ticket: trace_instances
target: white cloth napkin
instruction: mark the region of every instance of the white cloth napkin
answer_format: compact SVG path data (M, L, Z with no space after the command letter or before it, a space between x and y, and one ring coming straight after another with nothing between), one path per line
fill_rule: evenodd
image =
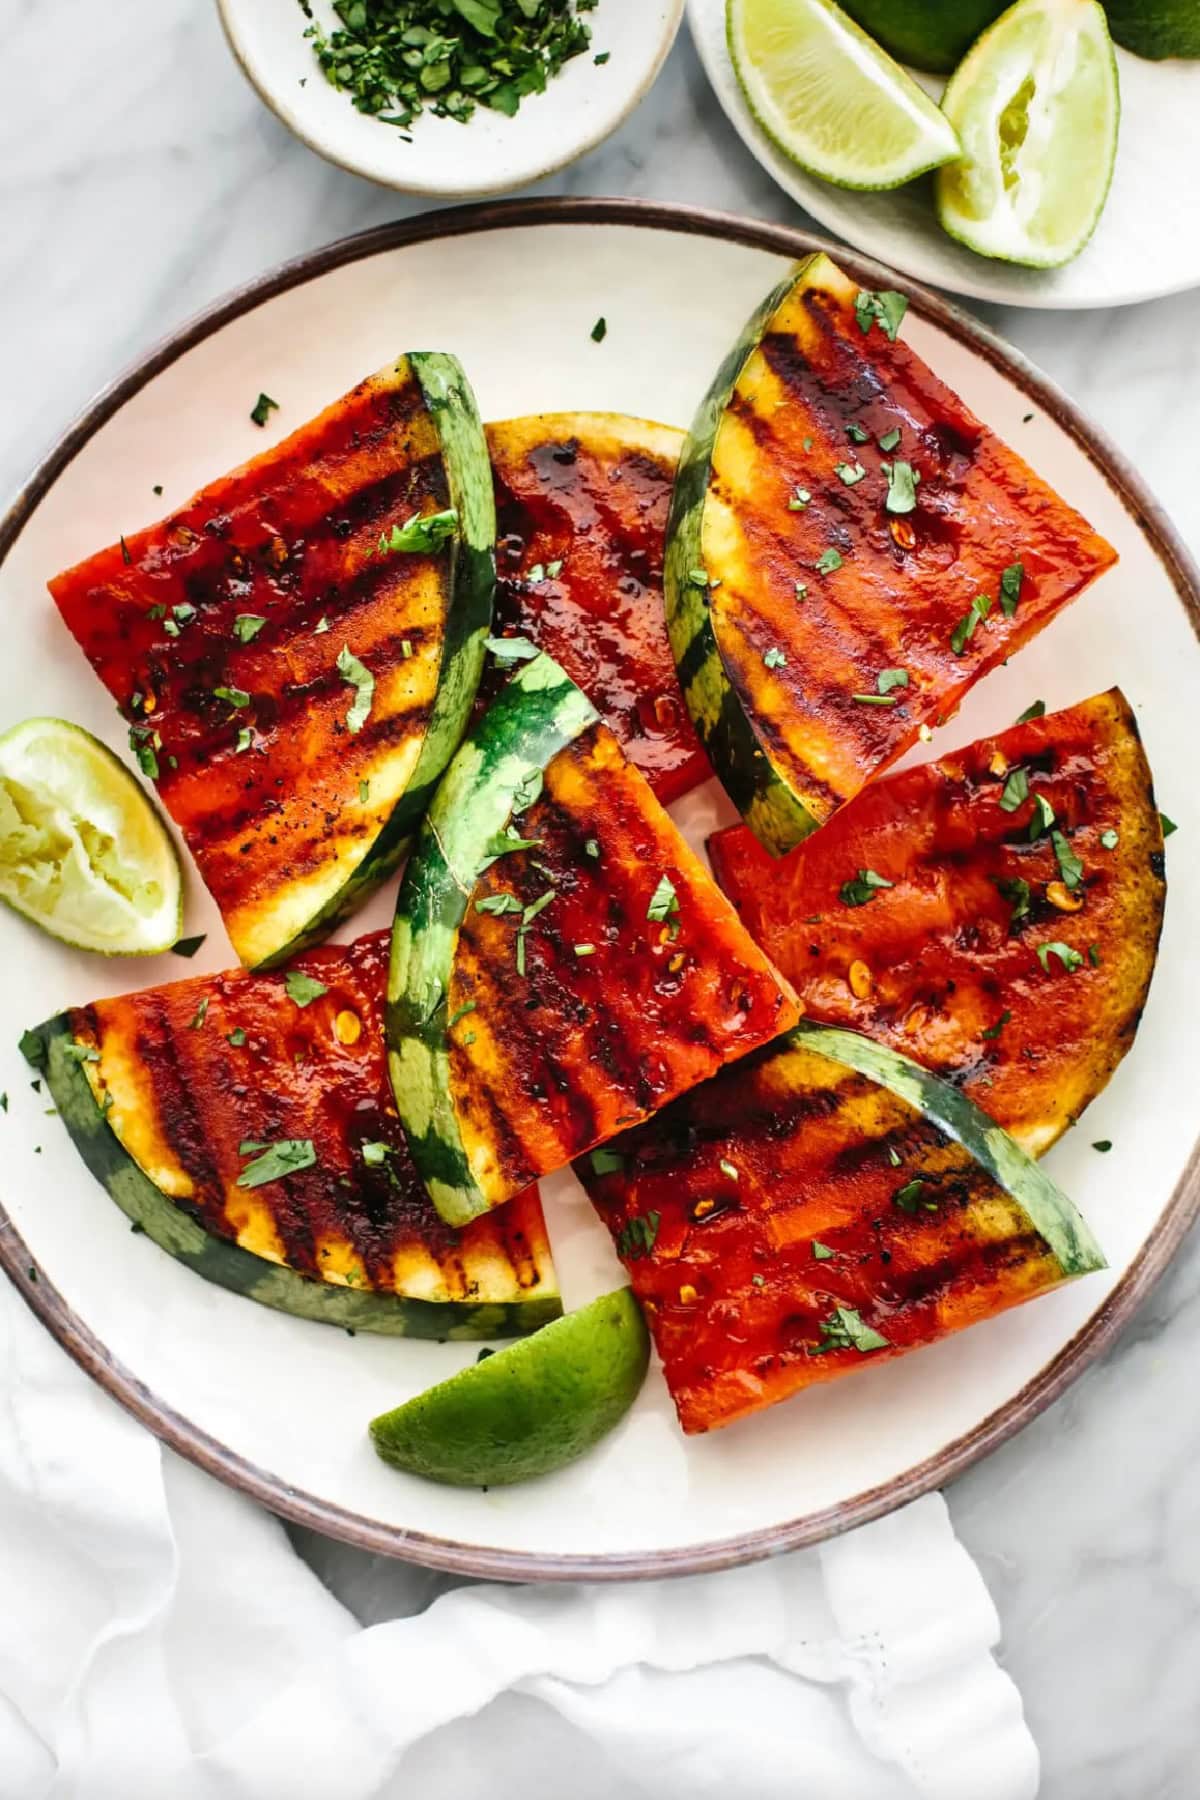
M402 1616L363 1629L297 1556L279 1522L167 1452L75 1368L0 1278L0 1792L6 1800L425 1800L717 1800L1031 1800L1038 1788L1037 1759L1015 1687L990 1656L1000 1628L985 1587L936 1496L820 1548L719 1575L622 1586L457 1586L387 1569L386 1586Z

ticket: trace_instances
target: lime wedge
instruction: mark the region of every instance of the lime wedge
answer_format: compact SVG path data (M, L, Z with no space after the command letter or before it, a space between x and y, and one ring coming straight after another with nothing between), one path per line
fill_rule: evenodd
M939 221L949 234L983 255L1040 267L1057 267L1075 257L1090 239L1107 197L1116 150L1120 109L1117 69L1102 6L1095 0L1018 0L979 38L949 82L941 104L963 143L963 159L940 171L935 181Z
M831 0L727 0L727 37L734 68L754 117L778 146L804 169L837 185L857 189L890 189L961 154L957 139L943 114L899 66Z
M167 950L179 937L182 909L182 878L174 846L158 812L120 761L88 732L63 720L35 717L0 735L0 899L52 936L79 948L109 954L146 955Z
M635 1400L648 1367L649 1339L641 1311L630 1290L622 1288L483 1359L371 1423L370 1432L379 1455L394 1466L437 1482L460 1486L508 1485L546 1474L576 1460L613 1429Z

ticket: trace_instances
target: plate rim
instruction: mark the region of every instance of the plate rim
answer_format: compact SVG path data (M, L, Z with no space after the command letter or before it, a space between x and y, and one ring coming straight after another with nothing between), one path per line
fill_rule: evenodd
M24 1301L76 1363L155 1436L191 1462L291 1522L358 1548L455 1574L511 1581L630 1580L717 1571L811 1545L890 1512L953 1479L1031 1422L1112 1344L1166 1270L1200 1210L1200 1136L1179 1179L1140 1250L1110 1294L1052 1359L1006 1401L923 1461L869 1489L794 1519L685 1547L615 1552L545 1554L462 1543L380 1522L293 1486L239 1454L166 1403L110 1352L35 1263L0 1199L0 1265ZM277 265L196 313L125 368L66 426L0 518L0 565L5 561L37 507L95 433L154 378L200 342L280 294L361 259L444 238L545 225L613 225L704 236L794 258L824 249L866 284L900 283L921 315L977 353L1033 399L1090 459L1151 543L1200 641L1200 568L1140 474L1102 431L1033 363L962 309L905 275L898 275L867 255L800 229L706 209L640 199L545 197L442 209L356 233Z

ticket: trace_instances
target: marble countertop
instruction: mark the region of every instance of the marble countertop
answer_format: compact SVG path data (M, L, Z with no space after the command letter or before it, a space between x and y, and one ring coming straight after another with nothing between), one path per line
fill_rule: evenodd
M336 237L419 210L416 204L329 167L292 138L251 93L226 50L210 0L88 6L77 0L0 0L0 163L4 226L0 239L0 491L9 495L72 414L122 366L203 304L274 263ZM1200 1641L1200 1431L1189 1395L1200 1344L1200 1242L1193 1240L1121 1342L1056 1407L949 1491L959 1532L980 1562L1004 1621L1003 1659L1018 1681L1044 1761L1044 1794L1057 1800L1156 1800L1192 1794ZM1126 449L1196 551L1200 551L1200 486L1182 422L1200 414L1200 297L1193 293L1123 311L1068 314L987 307L988 320L1056 379ZM535 192L628 195L689 202L801 225L808 221L752 161L713 103L685 30L652 97L610 142ZM415 1609L424 1590L408 1574L401 1599L390 1570L357 1553L305 1537L303 1553L364 1618Z

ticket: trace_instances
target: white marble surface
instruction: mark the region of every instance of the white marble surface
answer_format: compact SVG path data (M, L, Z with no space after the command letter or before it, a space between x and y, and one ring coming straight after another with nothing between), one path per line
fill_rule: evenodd
M0 0L0 493L8 495L70 416L125 363L213 297L277 261L352 231L417 210L400 197L329 168L288 136L252 95L227 54L209 0ZM963 1537L980 1560L1005 1622L1004 1658L1020 1683L1043 1756L1048 1800L1173 1800L1199 1791L1194 1769L1200 1689L1200 1424L1194 1403L1193 1362L1200 1354L1200 1245L1193 1241L1121 1343L1056 1408L951 1490L951 1507ZM1200 549L1200 493L1193 442L1200 405L1200 296L1187 295L1125 311L1071 315L990 309L992 323L1053 375L1121 444L1165 502L1194 550ZM610 143L538 191L652 196L800 223L804 218L755 165L716 111L685 34L650 100ZM415 1609L435 1578L399 1572L308 1538L304 1551L365 1617ZM503 1728L520 1730L522 1702L515 1701Z

